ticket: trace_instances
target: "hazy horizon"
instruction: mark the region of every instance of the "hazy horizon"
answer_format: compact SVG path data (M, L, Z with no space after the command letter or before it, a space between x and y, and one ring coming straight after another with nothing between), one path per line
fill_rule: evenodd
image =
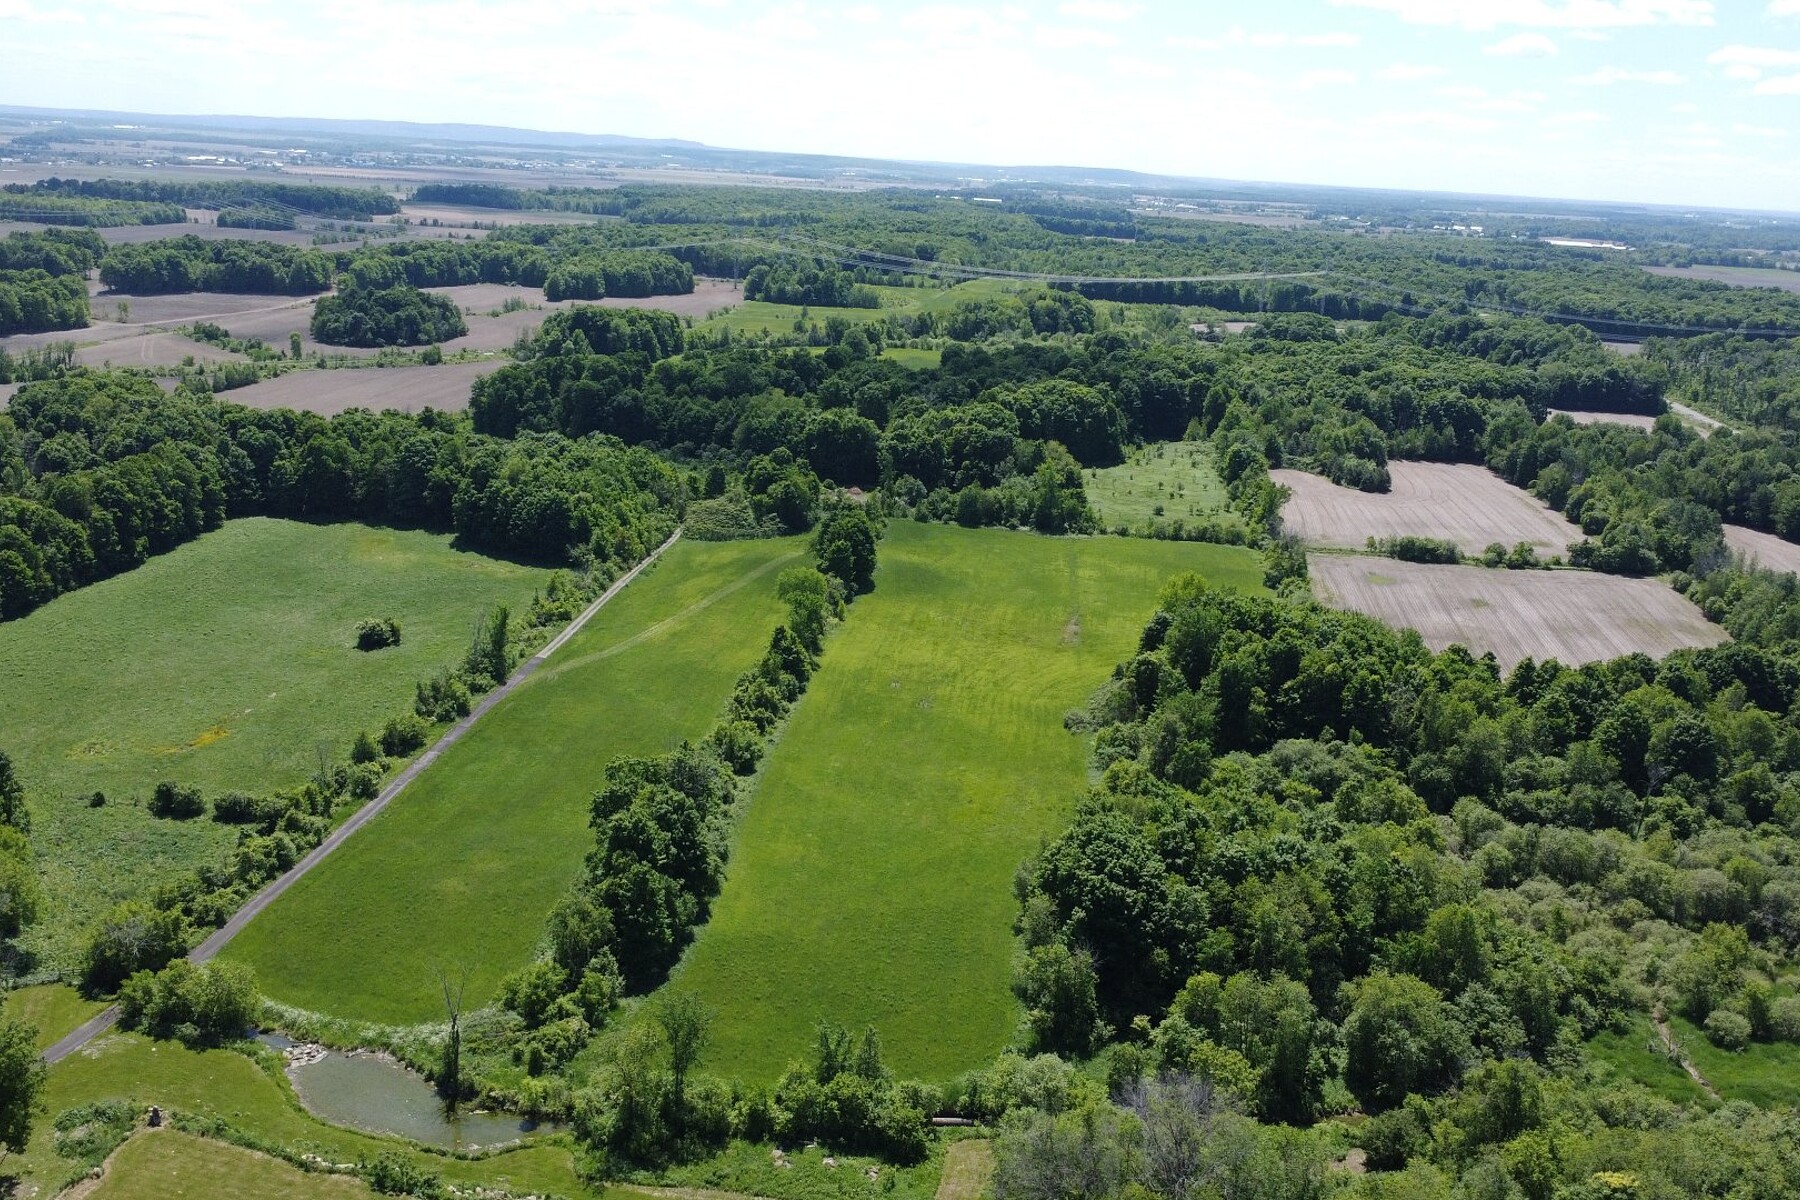
M7 102L32 107L493 126L699 141L714 147L929 162L1084 167L1202 178L1775 211L1794 210L1800 173L1792 132L1800 115L1800 0L1716 4L1694 0L1307 0L1270 12L1252 5L1081 0L986 7L933 4L742 4L727 0L586 0L550 11L505 0L356 5L333 1L301 14L258 0L99 0L79 11L53 9L39 0L0 0L0 18L19 50Z

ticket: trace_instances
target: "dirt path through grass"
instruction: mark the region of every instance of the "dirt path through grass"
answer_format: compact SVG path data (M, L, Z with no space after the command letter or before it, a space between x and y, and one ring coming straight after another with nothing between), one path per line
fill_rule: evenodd
M1664 1047L1694 1081L1700 1087L1715 1100L1722 1099L1719 1093L1681 1048L1675 1038L1664 1013L1660 1009L1653 1014L1653 1024Z
M254 896L220 928L200 943L187 956L193 963L204 963L218 954L247 924L390 804L413 780L469 731L485 714L527 680L554 653L633 580L681 538L679 527L664 543L605 590L543 649L517 669L508 680L485 695L480 703L411 764L374 799L357 811L296 865ZM42 1057L52 1065L117 1023L120 1011L114 1005L48 1048Z

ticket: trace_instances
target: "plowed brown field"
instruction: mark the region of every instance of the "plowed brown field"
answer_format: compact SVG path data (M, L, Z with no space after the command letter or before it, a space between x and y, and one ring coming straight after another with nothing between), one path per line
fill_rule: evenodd
M1577 527L1521 489L1513 487L1488 470L1477 465L1395 461L1389 464L1393 490L1386 494L1366 493L1337 485L1315 474L1285 469L1270 472L1275 481L1294 491L1282 514L1287 529L1313 545L1361 549L1369 537L1413 535L1454 541L1465 553L1478 553L1495 541L1510 547L1521 541L1531 543L1541 556L1561 555L1582 536Z
M1468 566L1431 566L1362 556L1312 555L1308 559L1313 591L1323 603L1372 616L1393 627L1416 629L1433 650L1459 643L1478 655L1491 651L1506 670L1527 657L1573 665L1640 652L1659 658L1679 648L1707 646L1729 640L1723 630L1707 621L1697 607L1659 581L1575 571L1511 571Z

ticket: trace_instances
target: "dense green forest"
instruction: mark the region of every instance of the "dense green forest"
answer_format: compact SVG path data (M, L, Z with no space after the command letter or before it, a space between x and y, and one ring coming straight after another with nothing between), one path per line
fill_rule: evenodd
M310 325L314 339L327 344L363 347L428 345L467 334L467 325L453 300L406 285L383 288L350 287L320 299L315 306Z
M318 252L270 243L228 240L206 240L190 234L179 239L112 246L100 261L100 280L110 288L139 295L203 291L305 295L319 293L331 288L333 260Z

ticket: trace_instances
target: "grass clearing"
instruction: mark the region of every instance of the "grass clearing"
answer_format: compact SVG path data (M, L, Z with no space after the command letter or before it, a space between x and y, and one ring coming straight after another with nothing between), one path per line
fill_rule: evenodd
M1460 643L1477 655L1491 650L1506 671L1528 656L1540 661L1552 657L1569 666L1642 652L1658 659L1679 648L1716 645L1729 639L1723 629L1708 622L1697 607L1661 581L1570 570L1507 570L1468 566L1427 565L1363 556L1316 554L1308 556L1313 593L1325 604L1366 614L1394 627L1416 629L1433 650Z
M306 1172L276 1158L227 1144L169 1130L133 1137L110 1159L105 1177L88 1195L89 1200L233 1200L253 1196L261 1200L354 1200L376 1194L359 1178Z
M993 1144L990 1140L972 1138L953 1143L947 1150L940 1183L935 1200L978 1200L986 1191L991 1180L994 1168Z
M785 335L794 333L797 321L802 329L811 324L822 326L834 315L856 324L881 322L892 316L949 312L962 302L997 298L1006 294L1034 290L1028 285L993 279L978 279L946 287L902 287L878 286L873 289L881 299L880 308L848 308L778 304L750 299L696 324L695 329L712 334L728 328L733 336Z
M1800 1103L1800 1045L1781 1042L1751 1044L1742 1051L1723 1050L1713 1044L1699 1027L1679 1016L1670 1014L1670 1027L1682 1049L1700 1072L1726 1101L1744 1101L1763 1107L1790 1107Z
M1632 1013L1627 1029L1604 1031L1588 1041L1586 1047L1589 1057L1610 1067L1620 1078L1640 1084L1662 1098L1675 1103L1710 1104L1711 1100L1678 1063L1665 1054L1647 1013Z
M324 1124L300 1109L287 1082L243 1054L230 1050L191 1051L177 1042L154 1042L135 1034L109 1034L52 1068L46 1090L46 1116L36 1122L26 1154L9 1159L6 1170L49 1195L68 1178L75 1165L57 1155L50 1118L71 1107L113 1099L222 1119L243 1132L289 1148L344 1164L395 1152L461 1186L483 1185L519 1193L554 1194L573 1197L591 1195L574 1175L572 1151L561 1139L540 1140L478 1159L461 1159L420 1150L401 1140L365 1134ZM220 1196L260 1196L252 1189ZM211 1197L204 1190L190 1195Z
M1393 485L1389 493L1367 493L1337 485L1315 474L1289 469L1272 470L1271 478L1294 493L1283 509L1284 527L1312 545L1362 549L1370 536L1413 535L1453 541L1466 553L1478 554L1489 544L1531 543L1541 558L1564 555L1583 536L1578 527L1522 489L1514 487L1481 465L1396 461L1388 463Z
M40 1050L51 1045L105 1008L104 1002L83 999L73 988L58 984L18 988L6 993L3 1012L7 1018L26 1021L37 1029L37 1045Z
M683 540L614 599L570 643L423 774L379 817L248 926L225 954L255 967L265 994L291 1005L367 1021L408 1025L444 1017L436 968L470 969L467 997L471 1008L492 997L502 976L531 959L549 911L578 873L590 847L589 803L608 761L616 755L657 753L706 733L719 716L734 679L759 658L784 611L773 591L777 572L805 557L802 539L717 544Z
M46 920L28 936L40 952L72 953L75 932L99 909L172 877L234 842L237 830L204 819L184 822L152 818L142 805L155 783L164 778L201 787L208 795L233 788L261 793L298 784L317 768L321 746L333 759L343 757L356 733L410 709L414 683L464 653L477 616L495 602L523 605L550 572L454 549L446 536L349 524L323 525L254 518L235 521L132 571L65 595L24 618L0 625L0 694L9 697L3 739L33 803L35 846L43 864L50 902ZM403 629L402 645L366 655L352 646L359 619L395 617ZM95 791L106 793L105 806L89 806Z
M1063 538L895 522L881 545L876 591L857 601L766 766L739 830L724 890L671 986L697 993L719 1012L705 1066L749 1082L766 1082L810 1049L818 1019L879 1028L889 1064L902 1075L942 1081L991 1058L1014 1032L1018 1011L1010 989L1014 873L1021 860L1061 827L1087 780L1087 743L1062 728L1064 712L1084 701L1133 646L1165 579L1187 569L1239 588L1260 588L1261 558L1244 549L1143 539Z
M1155 521L1199 519L1243 524L1230 509L1226 489L1215 468L1211 447L1204 443L1172 442L1151 444L1134 449L1125 463L1114 467L1085 471L1087 498L1105 527L1143 529Z

